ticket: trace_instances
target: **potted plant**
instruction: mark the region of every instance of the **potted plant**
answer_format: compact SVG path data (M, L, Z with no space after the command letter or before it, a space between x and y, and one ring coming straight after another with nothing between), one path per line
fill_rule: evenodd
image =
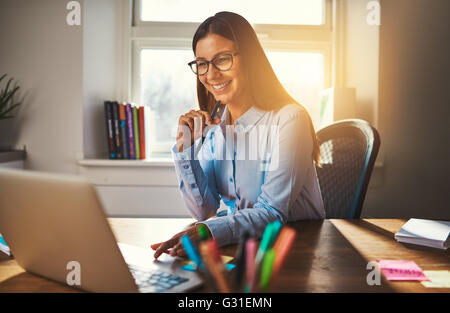
M19 91L20 87L16 85L13 87L11 87L11 83L13 82L13 78L10 78L3 89L0 90L0 120L5 119L14 118L13 112L20 106L21 102L14 101L14 95ZM0 84L7 75L8 74L4 74L4 75L0 77Z
M18 97L13 97L18 94L20 87L14 84L13 78L9 78L3 88L1 88L2 82L7 76L7 74L5 74L0 77L0 122L5 119L9 119L13 118L18 108L22 102L15 99ZM0 148L0 163L4 163L13 161L22 160L25 158L25 150L19 150Z

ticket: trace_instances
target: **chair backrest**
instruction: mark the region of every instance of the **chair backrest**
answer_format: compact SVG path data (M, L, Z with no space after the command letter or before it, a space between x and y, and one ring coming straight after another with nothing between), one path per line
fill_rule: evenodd
M362 207L370 178L378 152L380 144L380 140L378 131L365 121L356 119L349 119L336 122L318 131L317 135L320 147L320 154L322 167L317 167L317 172L327 218L360 218Z

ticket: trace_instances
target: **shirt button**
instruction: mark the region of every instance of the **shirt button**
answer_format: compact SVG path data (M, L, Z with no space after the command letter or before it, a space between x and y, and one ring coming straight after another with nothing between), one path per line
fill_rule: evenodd
M228 180L231 182L233 182L233 179L231 178Z
M194 183L190 185L192 189L193 188L196 188L196 184Z
M189 169L189 165L184 165L183 168L185 169Z

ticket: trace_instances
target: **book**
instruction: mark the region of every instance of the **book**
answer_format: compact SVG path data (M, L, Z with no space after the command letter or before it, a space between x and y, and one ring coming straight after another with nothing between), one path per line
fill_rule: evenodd
M122 153L121 141L120 137L119 118L119 105L117 101L113 101L111 105L112 107L113 131L114 129L114 142L115 146L116 156L117 159L121 159L123 158Z
M108 155L110 159L114 159L116 158L116 154L114 140L114 134L112 116L112 107L111 101L104 101L105 120L106 124L107 143L108 147Z
M121 142L121 150L123 158L124 159L129 159L129 150L128 133L126 114L126 104L124 103L120 103L119 106L119 130Z
M140 159L145 159L146 157L146 141L145 132L144 113L144 107L142 106L141 105L138 109L139 130L139 134L140 154Z
M136 159L135 148L134 128L133 119L133 114L131 104L127 103L129 104L126 104L126 109L127 127L128 133L129 153L129 159Z
M10 248L7 245L4 239L0 233L0 252L2 252L8 255L9 257L11 254Z
M151 127L150 119L151 115L150 108L149 106L143 106L144 113L145 135L145 153L146 157L150 157L151 153L150 138L151 131L150 133L150 125Z
M410 218L395 235L395 239L400 242L420 245L442 249L447 249L450 245L450 241L449 237L450 233L450 221L444 221L420 219Z
M132 106L133 116L133 121L134 137L135 157L135 159L140 159L139 136L139 126L138 109L136 106Z

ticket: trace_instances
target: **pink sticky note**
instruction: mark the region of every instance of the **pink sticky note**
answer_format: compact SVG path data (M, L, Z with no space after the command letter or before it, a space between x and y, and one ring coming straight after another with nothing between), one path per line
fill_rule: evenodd
M379 265L381 270L385 276L388 280L403 281L430 281L424 274L422 270L414 261L396 260L378 260Z

